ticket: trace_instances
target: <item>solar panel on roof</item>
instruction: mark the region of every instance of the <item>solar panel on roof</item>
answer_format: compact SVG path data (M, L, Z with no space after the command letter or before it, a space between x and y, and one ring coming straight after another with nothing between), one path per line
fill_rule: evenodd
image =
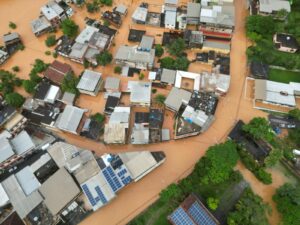
M170 219L174 224L179 225L195 225L195 224L189 216L183 209L183 208L180 207L178 208L170 215Z
M110 166L105 168L102 171L102 172L105 178L111 187L114 192L118 191L119 189L123 187L113 169Z
M193 219L197 224L198 225L217 225L216 223L203 208L203 207L200 206L198 202L194 202L188 210L188 212Z

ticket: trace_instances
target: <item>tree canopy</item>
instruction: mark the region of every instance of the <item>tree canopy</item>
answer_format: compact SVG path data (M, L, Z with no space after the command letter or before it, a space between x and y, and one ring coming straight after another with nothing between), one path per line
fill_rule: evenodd
M73 20L69 19L65 19L61 24L62 30L64 34L65 35L69 37L69 38L73 38L77 35L79 28L79 27Z
M77 85L79 81L79 78L74 75L74 73L69 73L67 74L66 74L64 78L61 86L62 90L62 91L67 92L73 93L74 94L79 95L79 92L77 88Z
M13 92L5 95L5 100L7 103L8 104L14 107L19 108L22 106L25 100L25 98L21 95L19 93Z
M273 197L273 199L276 203L278 211L282 214L283 225L295 225L299 224L300 218L300 186L294 186L290 184L284 184L284 185L277 189L276 193Z
M113 2L113 0L100 0L100 3L108 6L111 6Z
M253 16L248 16L246 22L246 33L248 38L252 39L253 37L253 35L260 36L273 35L273 34L275 31L275 24L273 18L270 16L252 15Z
M282 158L283 154L283 152L279 149L273 149L266 158L265 157L264 163L266 167L271 167L275 165L276 165L277 162Z
M174 59L171 57L168 56L163 58L159 60L160 64L160 67L163 68L176 70L180 70L187 71L188 67L190 63L188 59L185 57L179 57L175 59Z
M300 121L300 109L296 108L294 109L289 111L288 115L289 113L289 117L290 116L295 119L296 119Z
M272 141L275 136L274 132L273 132L271 127L267 119L260 117L255 117L247 124L242 127L243 131L244 131L250 135L255 139L263 139L269 142Z
M54 46L56 43L56 36L54 35L49 35L45 41L46 46L49 47Z
M261 197L255 194L250 190L252 189L246 189L238 202L235 207L235 210L228 215L227 222L230 225L241 225L239 224L248 225L267 225L269 224L267 218L267 213L269 210L269 208L267 204L263 202Z
M177 38L179 39L174 40L171 44L167 46L168 48L168 50L171 55L178 56L182 56L184 51L186 47L185 41L181 38Z
M96 56L96 58L98 65L106 66L107 64L111 63L111 62L113 58L111 53L106 50L100 53L100 54Z
M161 94L157 94L154 99L156 103L163 105L166 99L165 95Z
M201 175L200 181L205 184L216 184L221 183L227 180L230 176L233 171L233 167L235 166L237 162L239 157L237 151L237 147L235 143L228 140L227 142L210 147L207 152L205 156L203 161L200 160L196 165L196 169Z
M15 86L20 86L22 83L22 81L14 74L8 71L4 70L0 70L0 91L5 97L5 95L13 92Z
M160 44L156 44L155 47L155 56L160 57L164 54L164 50L162 46Z
M31 80L24 80L22 85L23 85L24 88L26 92L30 93L31 94L35 92L35 88L37 84L37 83Z

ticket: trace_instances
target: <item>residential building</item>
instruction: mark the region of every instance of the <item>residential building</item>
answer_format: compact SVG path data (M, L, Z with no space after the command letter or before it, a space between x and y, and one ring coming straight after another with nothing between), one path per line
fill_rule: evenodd
M192 25L198 25L200 21L200 15L201 5L200 3L188 2L187 7L187 15L186 20L187 24Z
M143 34L142 39L139 46L138 47L138 51L146 52L150 52L153 46L154 42L154 37L146 35L144 35Z
M115 12L123 16L126 16L128 11L128 10L126 6L122 4L118 5L112 10Z
M61 91L59 87L55 85L51 85L48 81L44 80L38 86L34 95L34 99L38 101L41 105L44 105L46 103L54 104L56 100L60 98L61 94Z
M176 70L173 70L165 69L165 67L162 71L161 77L160 81L163 83L165 83L169 85L173 85L175 84L176 74Z
M214 216L205 206L201 201L195 194L191 194L181 203L179 207L172 212L172 214L168 216L168 219L172 225L181 225L185 224L194 225L217 225L221 224L219 222Z
M11 106L6 103L5 103L4 99L0 96L0 126L2 126L12 118L13 118L13 116L17 113L16 108L15 108Z
M36 37L41 36L43 34L48 32L52 30L53 28L51 24L46 18L45 16L40 16L39 18L32 21L31 22L31 27L32 31Z
M67 105L74 105L75 99L76 99L76 95L72 93L68 92L64 92L63 97L59 100L62 102Z
M173 87L171 90L164 103L165 105L169 110L177 112L180 108L182 104L187 105L191 97L192 93L183 89L178 89L180 88Z
M61 85L64 78L66 74L70 73L74 72L73 71L70 65L65 63L59 62L61 61L54 60L48 67L44 73L44 77L45 77L54 83L58 85Z
M37 189L28 195L26 195L22 187L22 186L24 179L21 181L17 179L16 175L12 175L7 178L1 183L5 191L9 198L9 199L15 210L21 219L25 219L27 215L43 201L43 198ZM33 184L34 185L34 183L28 180L27 181L25 177L23 177L29 185ZM34 186L33 185L34 189L38 187Z
M81 77L81 78L77 86L77 90L78 89L80 93L87 94L93 96L97 96L98 93L103 86L104 81L103 81L101 73L89 70L85 70Z
M129 81L128 84L128 89L130 93L130 104L133 105L146 106L150 106L151 102L151 86L152 88L151 82L130 81Z
M0 65L4 63L9 57L8 53L7 52L0 49Z
M24 129L27 122L28 121L26 117L25 117L19 113L15 113L9 121L5 123L4 127L10 134L14 136L15 135L19 133Z
M8 33L3 35L3 42L6 50L9 55L11 55L18 50L19 45L23 43L22 42L19 34L15 32L11 33Z
M255 78L256 79L268 79L269 69L269 65L265 64L261 62L256 61L252 61L250 65L250 69L251 77Z
M120 92L120 80L119 78L111 77L107 77L107 79L106 79L104 88L107 93L111 93Z
M113 12L106 10L108 11L106 11L102 14L102 18L108 21L113 25L119 28L122 24L122 18L121 14L118 13L113 11Z
M182 80L185 79L189 79L193 80L193 86L192 90L200 91L201 74L189 72L183 71L179 71L179 69L176 73L175 87L180 88L182 87Z
M51 24L52 26L58 28L61 23L63 20L67 19L67 16L63 8L60 6L54 1L49 1L47 4L41 7L41 12Z
M286 12L290 13L291 11L291 6L289 1L283 0L275 0L271 1L267 0L260 0L259 3L259 8L258 10L259 14L266 15L270 15L275 14L281 10L286 10Z
M267 80L257 79L255 80L254 97L254 107L257 108L262 108L266 107L266 109L268 105L275 105L283 107L292 108L296 107L296 98L300 96L300 84L298 83L291 82L288 84L271 81ZM263 105L259 104L257 106L257 103L263 103ZM280 110L279 107L277 110L281 111Z
M281 33L276 33L273 37L273 42L276 48L280 51L286 52L293 53L297 52L299 48L299 45L296 38L293 36L289 34Z
M80 194L80 190L70 174L69 174L65 168L61 168L43 183L39 189L39 191L43 197L43 201L47 207L54 216L58 214L66 207L73 202L75 198Z
M204 39L204 37L203 32L199 31L185 30L184 35L184 39L186 43L189 48L199 48L201 49L203 45Z
M128 128L129 130L130 111L130 107L115 107L114 110L110 116L109 122L105 125L104 138L104 142L107 144L124 144L126 143Z
M154 65L155 54L155 50L151 48L150 52L146 51L139 51L137 46L120 46L115 56L115 63L122 66L127 66L140 69L152 69Z
M164 22L165 28L174 30L176 28L177 14L177 8L176 4L168 4L170 3L163 5L165 19Z
M141 151L139 152L130 152L122 153L118 154L118 155L128 170L130 174L132 179L136 182L148 174L163 163L165 160L165 154L162 152L155 152Z
M146 22L148 11L148 9L144 7L140 7L140 6L136 8L132 15L132 20L134 23L141 24L145 24Z
M109 115L114 111L115 107L117 107L119 104L120 98L119 96L109 95L108 95L104 110L105 113Z
M82 44L77 42L75 42L72 46L70 50L70 52L68 56L72 61L83 64L85 59L85 55L89 47L87 43L86 44Z
M67 104L63 112L59 117L56 122L56 125L60 130L72 133L77 135L81 132L84 122L85 119L84 114L87 111L85 110L74 106L68 105Z

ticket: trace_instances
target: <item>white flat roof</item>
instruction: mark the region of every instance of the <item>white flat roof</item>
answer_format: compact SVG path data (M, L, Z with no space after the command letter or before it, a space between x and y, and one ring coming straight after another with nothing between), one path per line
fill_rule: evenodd
M47 94L45 98L45 101L52 103L53 102L57 99L59 91L60 91L60 88L58 86L52 85L51 85L49 90L48 90Z
M74 40L78 43L84 44L89 42L92 36L95 32L100 31L97 28L89 26L86 26L77 37L77 38Z
M177 71L176 75L175 86L175 87L180 88L181 88L181 86L182 78L186 78L194 80L194 85L193 89L197 91L199 91L200 88L201 74L189 72L181 71Z

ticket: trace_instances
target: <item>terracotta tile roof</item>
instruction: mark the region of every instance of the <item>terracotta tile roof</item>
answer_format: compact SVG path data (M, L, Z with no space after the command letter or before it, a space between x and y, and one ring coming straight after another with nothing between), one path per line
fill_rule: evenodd
M57 84L61 84L65 75L69 72L73 71L72 70L71 66L65 63L62 63L56 60L48 67L49 68L45 71L44 76L53 82Z

